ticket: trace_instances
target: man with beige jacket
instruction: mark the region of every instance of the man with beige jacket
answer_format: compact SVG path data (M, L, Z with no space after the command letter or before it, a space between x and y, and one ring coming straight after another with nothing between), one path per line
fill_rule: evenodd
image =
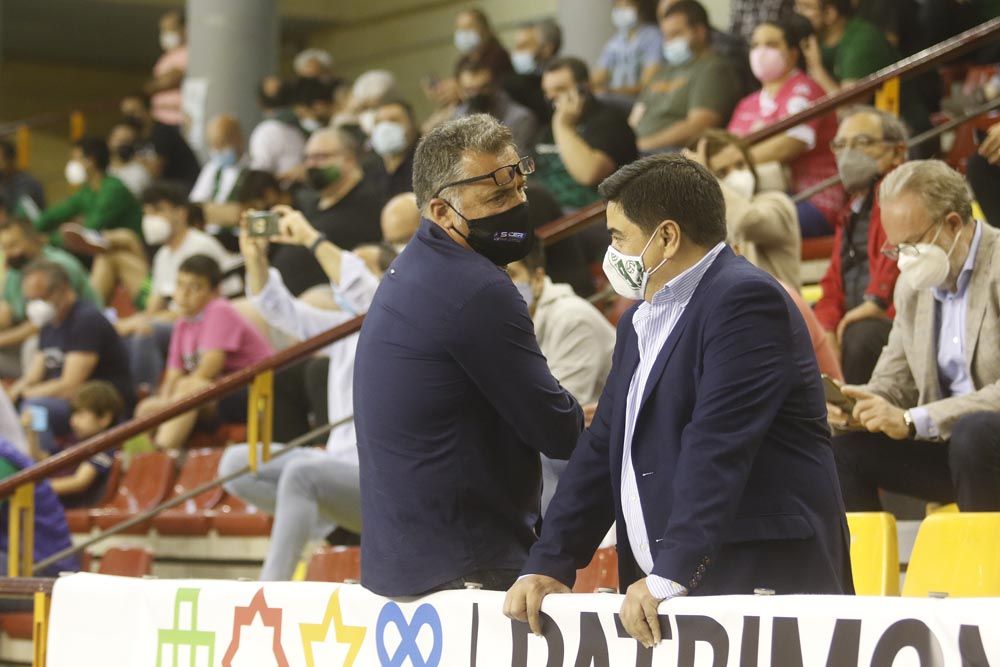
M832 426L853 431L838 434L833 441L847 511L879 511L878 488L937 502L957 501L962 511L1000 511L1000 346L1000 231L972 218L972 200L964 178L942 162L933 160L907 162L884 178L879 193L887 242L882 253L898 261L901 274L895 293L896 315L889 338L868 385L842 388L845 395L856 401L851 415L828 405Z
M536 243L524 260L508 264L508 272L525 301L532 319L540 350L546 358L550 371L563 387L573 395L588 414L586 406L597 403L610 370L615 341L615 330L598 310L586 300L576 295L568 284L554 284L546 274L544 252L540 243ZM554 460L542 455L543 486L542 499L543 514L554 493L558 478L568 462Z

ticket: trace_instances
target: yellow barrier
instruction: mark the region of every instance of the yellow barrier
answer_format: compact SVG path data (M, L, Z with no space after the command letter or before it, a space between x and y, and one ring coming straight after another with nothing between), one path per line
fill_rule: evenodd
M34 483L28 483L17 488L10 501L9 516L9 532L8 577L30 576L32 572L34 541Z
M45 667L46 663L46 655L49 609L49 598L46 593L41 591L34 594L33 644L33 667Z
M898 117L900 113L900 79L896 77L885 82L875 95L875 107L881 110L892 114Z
M28 170L30 166L30 130L29 126L21 124L17 129L15 135L15 140L17 155L17 165L19 170L24 171Z
M79 111L75 111L70 114L69 121L70 138L71 142L75 142L83 138L86 128L86 124L84 114Z
M257 472L258 466L257 442L261 443L261 460L266 463L270 458L270 448L273 430L273 371L267 371L256 376L251 386L248 400L249 404L248 409L247 433L249 466L253 472Z

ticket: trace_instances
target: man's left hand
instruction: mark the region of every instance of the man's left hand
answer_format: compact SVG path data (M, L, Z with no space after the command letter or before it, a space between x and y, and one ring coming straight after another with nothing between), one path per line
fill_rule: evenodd
M650 592L644 578L629 586L620 611L620 618L623 626L629 634L647 648L652 648L661 641L661 635L658 614L658 607L661 601L655 598Z
M844 395L857 400L852 414L854 419L870 432L880 432L895 440L903 440L909 438L909 429L903 417L905 411L891 404L884 398L851 386L845 386L840 389Z
M555 124L567 127L575 127L582 115L585 100L578 90L574 88L561 95L556 98L553 116L553 120Z
M318 233L308 221L302 213L288 206L280 205L271 209L281 217L278 222L280 234L270 238L270 242L307 247L312 245L318 237Z

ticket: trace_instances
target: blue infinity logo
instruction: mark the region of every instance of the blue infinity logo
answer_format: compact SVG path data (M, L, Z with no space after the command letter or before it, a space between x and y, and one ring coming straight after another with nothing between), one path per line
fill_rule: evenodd
M401 608L394 602L388 602L382 609L377 621L376 634L376 645L378 657L382 667L401 667L408 657L412 667L439 667L443 648L441 621L437 612L431 604L422 604L416 610L411 620L407 621ZM433 642L429 657L425 660L417 644L418 635L423 625L429 625L432 632ZM395 625L400 633L401 641L394 654L390 657L385 646L385 630L391 624Z

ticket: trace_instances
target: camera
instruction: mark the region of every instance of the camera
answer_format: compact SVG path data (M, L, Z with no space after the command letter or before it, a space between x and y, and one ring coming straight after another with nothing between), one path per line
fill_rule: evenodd
M256 211L248 215L248 235L255 237L271 237L279 235L280 231L278 222L279 218L278 214L270 211Z

